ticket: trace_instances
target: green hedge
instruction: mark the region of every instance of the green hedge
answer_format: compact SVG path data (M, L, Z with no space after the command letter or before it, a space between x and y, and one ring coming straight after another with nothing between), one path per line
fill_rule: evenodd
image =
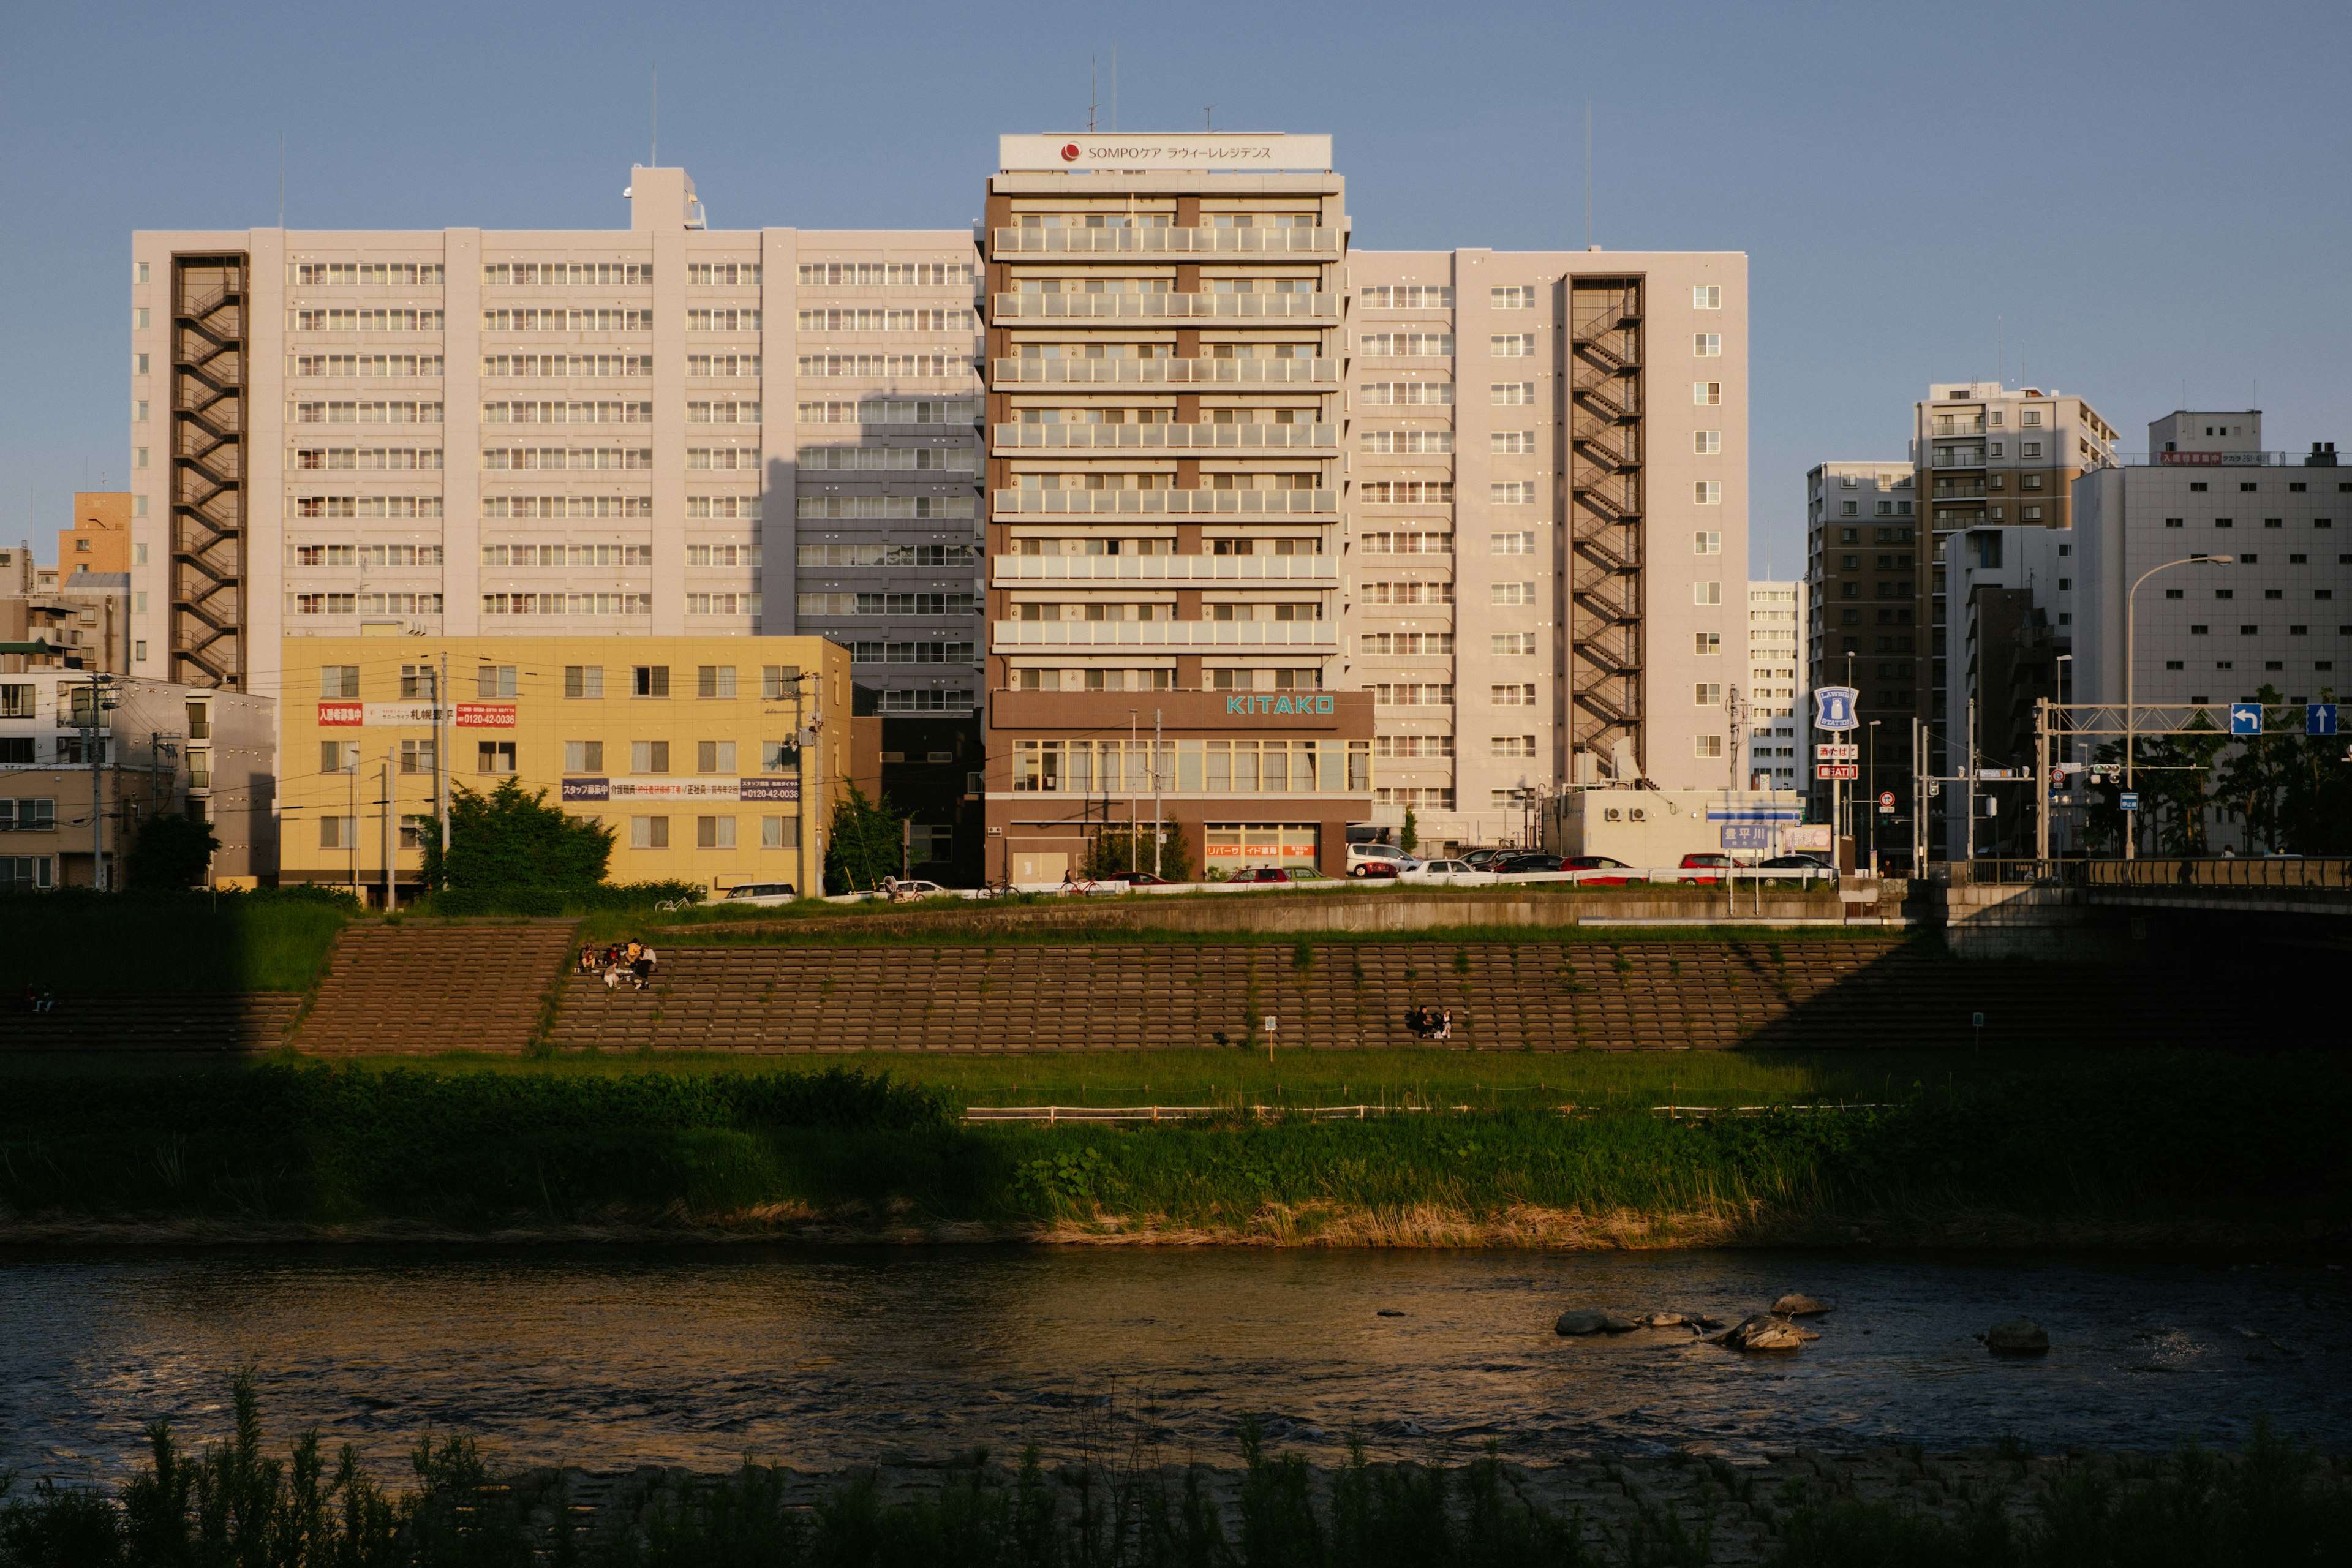
M602 911L651 910L658 902L681 900L698 903L708 893L699 883L678 881L649 881L570 889L507 888L503 889L446 889L428 895L411 907L408 912L426 916L469 917L500 915L544 918L582 915Z
M84 888L0 895L0 998L20 996L26 986L64 994L231 993L307 990L317 978L335 935L359 908L350 895L324 888L301 886L247 892L157 892L102 893Z

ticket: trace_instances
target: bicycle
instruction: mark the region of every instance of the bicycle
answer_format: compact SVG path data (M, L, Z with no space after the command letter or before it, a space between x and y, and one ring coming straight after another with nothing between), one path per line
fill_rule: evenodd
M684 899L656 900L655 908L658 912L670 913L677 913L692 909L695 900Z
M995 880L983 880L975 890L974 897L979 900L1007 899L1016 896L1017 890L1009 879L1000 879Z

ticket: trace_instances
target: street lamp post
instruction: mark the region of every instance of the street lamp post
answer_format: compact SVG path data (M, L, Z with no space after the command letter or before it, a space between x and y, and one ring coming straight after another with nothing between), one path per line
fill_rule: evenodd
M2066 709L2071 672L2069 668L2074 657L2071 654L2059 654L2054 657L2057 667L2055 683L2058 711L2062 723ZM2055 791L2055 784L2046 777L2036 786L2043 791L2043 815L2046 820L2054 817L2050 802ZM2072 741L2071 732L2060 731L2065 737L2061 740L2056 763L2062 765L2071 762ZM2063 831L2056 835L2057 849L2063 851Z
M2135 793L2134 765L2136 758L2136 669L2135 666L2136 595L2138 587L2149 577L2172 567L2198 563L2227 564L2234 563L2234 555L2199 553L2156 565L2141 574L2127 592L2124 658L2126 687L2126 756L2124 767L2124 793L2128 795ZM2126 813L2124 859L2136 859L2137 808Z

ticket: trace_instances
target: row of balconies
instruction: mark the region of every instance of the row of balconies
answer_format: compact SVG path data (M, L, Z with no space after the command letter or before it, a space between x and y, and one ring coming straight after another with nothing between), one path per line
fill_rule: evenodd
M1038 227L997 228L992 231L992 254L998 257L1015 255L1099 255L1171 254L1337 256L1342 246L1339 229L1323 227L1236 228L1170 226L1141 228Z
M1100 621L1013 621L992 622L992 652L1040 647L1097 646L1185 647L1297 647L1337 651L1339 628L1331 621L1229 621L1209 620Z
M1327 586L1336 584L1339 573L1337 556L1320 554L1229 556L1201 554L1163 555L997 555L992 561L993 584L1002 586L1045 581L1310 581Z
M1302 519L1328 513L1336 521L1337 492L1328 489L1252 490L1200 489L999 489L992 493L992 514L999 518L1044 515L1158 514L1188 515L1281 515Z
M1275 384L1332 387L1339 385L1339 361L1328 358L1254 359L1199 357L1168 357L1150 359L1076 358L1024 358L1008 355L991 359L986 365L993 386L1066 384L1149 384L1197 385Z
M1017 321L1160 320L1337 320L1339 296L1327 293L1234 293L1168 291L1146 293L1000 293L993 296L992 322Z
M992 449L1135 450L1276 450L1325 449L1337 453L1337 426L1329 424L1222 425L1213 423L1109 425L1110 424L999 424L992 428Z

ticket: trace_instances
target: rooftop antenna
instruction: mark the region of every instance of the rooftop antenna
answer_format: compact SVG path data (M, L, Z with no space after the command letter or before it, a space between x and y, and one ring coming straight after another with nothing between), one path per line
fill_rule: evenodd
M281 131L280 141L280 153L278 175L278 227L282 231L284 227L285 193L285 137Z
M1593 250L1591 209L1592 205L1592 104L1588 99L1586 119L1585 199L1585 236L1587 251Z
M1089 101L1087 112L1087 131L1090 135L1097 131L1097 111L1098 105L1098 95L1097 89L1096 58L1089 57Z
M1204 106L1204 130L1213 131L1213 111L1215 105Z
M657 147L658 103L658 68L657 59L651 62L651 81L649 131L649 167L658 167Z
M2005 343L2004 335L2005 326L2003 315L1997 313L1996 326L1997 384L2005 387ZM2021 370L2021 385L2022 378Z

